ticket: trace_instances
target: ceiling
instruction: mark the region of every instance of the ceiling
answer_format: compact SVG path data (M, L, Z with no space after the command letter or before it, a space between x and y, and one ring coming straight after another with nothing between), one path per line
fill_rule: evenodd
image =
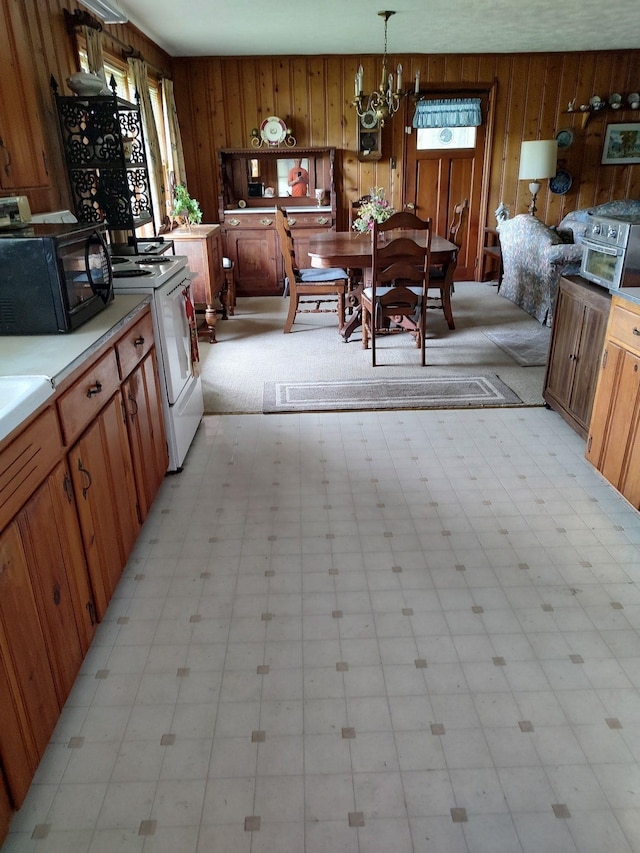
M283 0L117 0L117 4L142 31L173 56L368 54L382 53L384 42L384 22L378 15L380 0ZM554 52L640 48L640 17L637 0L458 0L393 0L392 5L396 13L388 23L388 51L390 55L399 54Z

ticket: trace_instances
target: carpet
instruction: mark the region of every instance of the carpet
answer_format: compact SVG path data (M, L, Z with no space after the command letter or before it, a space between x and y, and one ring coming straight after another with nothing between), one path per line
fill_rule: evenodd
M494 331L485 331L484 335L512 357L520 366L543 366L547 363L551 334L551 328L539 325L535 327L524 330L520 327L511 329L505 328Z
M270 381L264 382L263 413L306 412L332 410L338 411L400 409L491 407L522 405L522 400L494 374L453 377L432 377L421 379L375 379L334 381L284 382Z

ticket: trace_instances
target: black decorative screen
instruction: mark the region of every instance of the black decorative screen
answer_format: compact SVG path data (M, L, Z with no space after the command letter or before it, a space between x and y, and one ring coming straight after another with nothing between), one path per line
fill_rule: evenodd
M87 97L61 97L56 94L56 99L64 152L76 215L81 222L92 223L106 222L110 228L131 230L153 221L150 189L140 112L138 107L116 97L103 96Z

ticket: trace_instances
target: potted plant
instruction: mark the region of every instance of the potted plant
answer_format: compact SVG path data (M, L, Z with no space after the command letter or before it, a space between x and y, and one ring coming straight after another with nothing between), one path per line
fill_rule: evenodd
M198 201L190 196L185 184L177 184L173 189L174 202L172 216L181 218L188 227L192 224L200 224L202 220L202 213Z

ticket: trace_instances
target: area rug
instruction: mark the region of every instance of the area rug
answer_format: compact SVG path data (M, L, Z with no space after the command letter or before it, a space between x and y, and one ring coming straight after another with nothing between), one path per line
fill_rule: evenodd
M387 379L298 382L286 382L268 381L264 383L263 410L264 414L292 412L372 410L395 409L457 408L493 407L522 405L522 400L494 374L453 377L433 377L421 379Z
M512 357L520 366L544 366L547 362L551 333L551 328L540 326L528 329L501 329L491 332L484 332L484 335Z

